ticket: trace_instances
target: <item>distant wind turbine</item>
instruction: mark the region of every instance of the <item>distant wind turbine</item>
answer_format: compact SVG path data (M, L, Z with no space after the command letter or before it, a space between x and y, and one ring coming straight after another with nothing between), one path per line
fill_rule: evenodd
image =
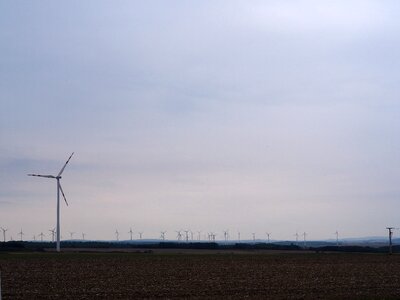
M256 240L256 234L254 233L252 233L253 238L253 242L257 241Z
M180 231L174 231L177 233L177 237L178 241L181 241L182 237L182 232Z
M55 228L53 229L48 230L51 232L52 238L52 242L56 241L55 240L55 232L56 232Z
M69 232L70 234L70 239L73 240L73 235L76 233L74 232Z
M272 233L267 232L266 234L267 236L267 240L269 244L270 242L270 234Z
M2 227L1 228L1 229L3 233L3 242L6 242L6 232L9 230Z
M164 242L165 238L166 231L161 231L161 235L160 237Z
M201 231L197 231L198 235L198 241L202 240L201 239Z
M130 240L132 241L133 232L131 227L130 230L128 233L130 233Z
M214 243L216 239L216 234L212 232L210 233L211 237L211 239Z
M293 235L296 236L296 245L300 244L298 242L299 236L298 232L297 232Z
M396 229L393 227L388 227L385 229L388 229L389 239L389 254L392 254L392 243L393 229Z
M20 235L20 240L22 241L23 240L23 236L24 234L22 230L22 229L21 227L21 231L17 234Z
M56 225L57 233L57 247L56 245L57 252L60 252L60 190L61 192L63 197L68 207L68 203L60 183L61 176L65 168L69 162L74 153L72 153L60 171L57 176L49 175L28 174L28 176L32 176L48 178L55 179L57 180L57 227Z
M241 235L239 230L238 232L238 240L240 243L241 239Z
M229 238L229 230L225 230L224 232L223 230L224 238L225 242L227 242Z
M339 246L339 233L336 229L335 236L336 234L336 246Z
M185 239L187 243L189 240L189 230L184 230L185 234Z
M82 233L82 240L85 241L85 238L86 234L84 233Z
M142 238L143 232L138 232L140 240L142 240Z
M41 238L41 242L43 242L43 239L44 235L42 231L39 235Z
M307 233L305 232L303 233L304 241L304 248L306 248L306 239Z
M119 241L119 233L117 229L116 229L115 233L116 237L116 240Z

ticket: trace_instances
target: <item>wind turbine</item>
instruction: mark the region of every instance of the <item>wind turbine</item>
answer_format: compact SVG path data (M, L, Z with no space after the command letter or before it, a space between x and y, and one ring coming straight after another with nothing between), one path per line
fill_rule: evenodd
M49 175L29 174L28 175L28 176L32 176L48 178L55 179L57 180L57 227L56 225L57 233L57 247L56 245L57 252L60 252L60 190L64 199L67 206L68 206L68 203L60 183L61 176L65 168L69 162L74 153L75 152L73 152L68 159L60 171L57 176Z
M335 233L336 237L336 246L339 246L339 234L337 230L336 231Z
M177 233L177 237L178 241L181 241L182 235L181 231L180 230L178 231L174 231Z
M306 248L306 239L307 233L305 232L303 233L304 243L304 248Z
M55 231L56 233L55 229L56 228L48 230L51 232L52 236L52 242L54 242L55 236Z
M84 242L86 234L84 233L82 233L82 239Z
M36 241L36 235L33 235L33 240Z
M198 235L198 241L201 241L201 231L197 231Z
M229 238L229 230L225 230L224 232L223 230L224 235L224 239L226 243L227 242Z
M272 233L267 232L266 234L267 236L267 240L269 244L270 242L270 234Z
M216 236L216 234L212 232L210 233L211 241L215 242Z
M296 245L298 245L298 243L299 235L297 231L296 234L293 236L296 236Z
M39 235L41 238L41 242L43 242L43 239L44 235L42 231Z
M131 227L130 230L128 233L130 233L130 239L132 242L132 238L133 232Z
M165 238L165 235L166 231L161 231L161 235L160 237L164 242Z
M1 229L3 233L3 242L6 242L6 231L8 231L8 229L3 228L2 226Z
M140 240L142 240L142 238L143 232L138 232Z
M185 234L185 239L187 243L189 240L189 230L184 230Z
M116 240L119 241L119 233L117 229L116 229L115 233L116 237Z
M21 227L21 231L17 234L20 235L20 239L22 242L23 238L22 240L24 234L22 230L22 229Z
M242 241L241 240L241 235L239 230L238 232L238 242Z
M388 227L385 229L388 229L389 237L389 254L392 254L392 243L393 229L396 229L393 227Z
M252 233L253 238L253 242L257 241L256 240L256 234L254 233Z
M69 232L70 234L70 239L73 240L73 235L76 233L74 232Z

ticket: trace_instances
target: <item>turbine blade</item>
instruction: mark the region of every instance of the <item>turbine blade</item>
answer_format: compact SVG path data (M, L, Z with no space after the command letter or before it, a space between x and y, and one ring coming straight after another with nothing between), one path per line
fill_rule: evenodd
M61 186L61 184L59 184L59 187L63 197L67 206L68 206L68 203L66 199L65 195Z
M57 177L61 176L61 175L63 172L65 168L69 162L74 153L75 152L73 152L68 159L62 168L57 176Z
M55 176L51 175L46 175L32 174L26 174L29 176L43 177L46 178L57 178Z

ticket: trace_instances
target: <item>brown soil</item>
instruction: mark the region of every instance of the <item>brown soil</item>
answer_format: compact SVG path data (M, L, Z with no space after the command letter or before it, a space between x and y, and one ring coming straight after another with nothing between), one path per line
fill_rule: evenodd
M400 256L396 255L391 256L376 254L273 254L210 254L198 255L194 254L148 253L66 253L19 254L0 254L1 281L3 300L10 299L152 299L156 298L171 299L175 298L188 299L241 299L245 298L262 299L400 299Z

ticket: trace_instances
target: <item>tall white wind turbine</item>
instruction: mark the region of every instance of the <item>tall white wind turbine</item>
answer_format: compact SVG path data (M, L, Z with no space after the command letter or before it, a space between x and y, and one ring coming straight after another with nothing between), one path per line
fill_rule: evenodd
M74 153L72 153L60 171L57 176L51 175L27 174L29 175L27 176L32 176L48 178L55 179L57 180L57 223L56 228L57 232L56 237L57 235L57 247L56 245L57 252L60 252L60 190L64 199L67 206L68 206L68 203L60 183L61 176L65 168L69 162L72 157Z

